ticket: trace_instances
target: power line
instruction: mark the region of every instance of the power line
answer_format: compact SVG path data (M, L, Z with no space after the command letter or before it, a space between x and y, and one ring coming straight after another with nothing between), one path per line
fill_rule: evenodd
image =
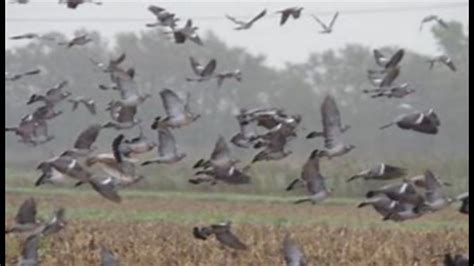
M436 5L432 5L409 7L380 8L366 9L352 9L314 12L303 11L302 17L305 14L314 14L322 16L328 15L332 15L337 11L342 15L355 15L370 14L393 13L398 13L424 10L422 11L431 10L453 8L460 8L469 6L467 2L459 2L457 3L441 3ZM125 22L148 22L153 21L154 17L150 16L151 17L135 18L130 17L116 18L102 18L98 17L82 18L15 18L7 17L4 21L11 22L56 22L60 23L75 22ZM222 16L193 16L192 19L199 20L217 20L226 19L223 14ZM236 16L236 18L244 20L253 18L255 14L247 16ZM266 16L262 19L269 18L279 17L278 14L273 13Z

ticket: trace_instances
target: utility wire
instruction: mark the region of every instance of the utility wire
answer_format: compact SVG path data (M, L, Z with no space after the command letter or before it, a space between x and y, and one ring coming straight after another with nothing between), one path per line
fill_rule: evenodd
M456 3L442 3L433 5L406 7L379 8L367 9L343 9L331 11L311 12L303 10L302 17L308 14L314 14L322 16L328 15L332 15L337 11L339 11L340 15L355 15L370 14L393 13L398 13L423 10L424 11L440 9L469 7L467 2L458 2ZM63 23L72 22L83 22L87 23L94 22L149 22L155 19L151 13L149 17L135 18L130 17L116 18L102 18L98 17L82 18L28 18L8 17L4 20L7 22L53 22ZM223 14L222 16L193 16L192 19L199 20L227 20ZM244 20L253 18L256 14L248 16L235 16L236 18ZM274 13L272 13L262 18L265 19L278 17L281 15Z

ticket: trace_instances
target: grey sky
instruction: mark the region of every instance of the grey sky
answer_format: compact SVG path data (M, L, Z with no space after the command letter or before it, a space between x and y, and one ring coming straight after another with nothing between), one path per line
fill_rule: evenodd
M202 33L210 29L229 45L247 48L252 54L263 54L267 56L267 65L281 67L286 62L304 62L312 52L341 47L349 43L361 43L373 48L386 45L395 45L427 54L438 53L427 24L422 32L418 31L420 20L426 15L437 14L447 21L454 20L462 22L468 32L468 1L364 1L343 1L331 2L315 1L309 2L299 1L285 2L267 1L253 2L239 1L202 2L196 1L175 1L171 2L155 1L111 1L103 0L104 4L100 6L85 4L74 10L68 9L62 5L58 5L57 0L33 0L27 5L16 5L6 4L6 48L18 45L25 45L25 41L12 42L7 40L8 35L30 32L45 32L56 30L72 35L73 31L82 28L99 31L107 37L111 37L118 32L127 31L159 31L155 29L147 29L143 24L154 21L154 17L147 9L148 5L153 4L166 8L184 20L191 17ZM265 8L268 10L266 17L259 21L249 31L233 31L233 24L223 16L227 14L237 17L252 17ZM274 14L275 11L292 6L304 6L302 16L298 21L289 20L283 27L279 27L279 17ZM309 16L313 13L325 21L329 21L335 11L341 12L331 35L318 35L319 25ZM452 8L445 5L457 5Z

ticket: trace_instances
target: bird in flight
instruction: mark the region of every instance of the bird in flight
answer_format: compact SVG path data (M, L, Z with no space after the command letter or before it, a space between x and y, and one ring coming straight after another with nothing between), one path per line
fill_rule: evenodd
M314 15L311 16L320 24L323 29L323 30L319 32L322 34L329 34L333 31L333 27L335 23L335 22L338 17L339 12L336 12L333 17L329 24L330 25L328 25L323 22L317 17Z
M262 11L256 16L249 21L242 21L235 18L229 15L226 15L226 19L227 18L239 26L233 29L238 30L245 30L250 29L255 22L260 19L266 15L266 9L265 9Z

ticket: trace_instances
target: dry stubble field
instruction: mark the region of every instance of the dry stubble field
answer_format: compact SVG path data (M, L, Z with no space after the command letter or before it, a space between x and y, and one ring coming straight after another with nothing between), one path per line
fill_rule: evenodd
M288 202L289 198L230 195L210 195L199 193L162 193L144 194L137 192L124 193L124 202L119 205L105 201L94 193L47 190L42 189L39 194L29 190L6 191L6 226L10 225L20 203L30 195L38 199L39 216L47 218L55 206L65 206L69 222L67 228L60 233L42 241L40 245L40 254L42 265L99 265L99 244L107 246L119 256L123 265L284 265L280 247L285 233L289 230L307 255L312 265L440 265L443 257L435 256L449 252L464 253L468 247L468 217L456 212L455 207L411 221L402 223L382 222L377 214L370 208L356 209L357 201L342 199L333 199L321 205L295 206ZM193 226L228 220L233 220L233 231L251 248L246 253L223 249L216 240L200 241L193 239L191 231ZM8 266L16 263L19 252L20 237L7 235L5 241Z

